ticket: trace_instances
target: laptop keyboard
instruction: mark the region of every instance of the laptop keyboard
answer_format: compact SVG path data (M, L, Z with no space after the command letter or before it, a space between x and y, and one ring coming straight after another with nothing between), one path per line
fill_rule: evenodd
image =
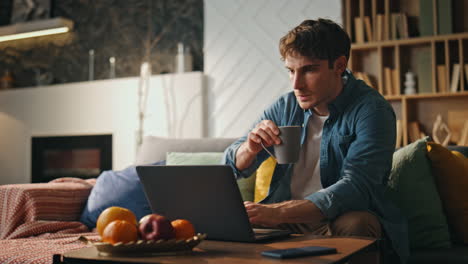
M280 231L282 230L274 229L270 229L258 228L254 228L253 230L255 234L268 234L274 232Z

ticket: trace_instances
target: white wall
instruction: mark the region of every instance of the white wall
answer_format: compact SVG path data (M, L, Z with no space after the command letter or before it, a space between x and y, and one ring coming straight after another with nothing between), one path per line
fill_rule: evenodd
M204 51L204 71L208 78L208 135L218 137L236 137L246 133L254 121L269 104L280 95L290 90L287 74L279 55L278 48L279 39L295 26L306 19L315 19L319 17L329 18L341 24L342 20L341 0L205 0Z
M24 165L30 164L31 159L30 155L24 155L30 150L31 140L29 136L30 135L30 131L23 123L8 115L0 112L0 129L1 127L0 136L0 184L4 184L23 183L30 182L30 168ZM16 141L15 138L23 140L23 142Z
M0 184L30 182L31 176L31 136L55 136L105 134L113 134L113 169L122 169L134 163L137 148L136 137L138 126L137 90L138 84L138 77L75 83L34 88L26 88L4 91L0 92ZM145 135L152 135L185 138L202 137L204 133L203 111L203 89L204 77L202 73L193 72L182 74L170 74L151 77L147 106L147 117L145 123Z

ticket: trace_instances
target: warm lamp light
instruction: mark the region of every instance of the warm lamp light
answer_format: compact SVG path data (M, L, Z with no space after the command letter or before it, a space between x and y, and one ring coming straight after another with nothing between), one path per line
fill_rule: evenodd
M71 31L73 28L73 23L70 19L60 18L53 18L55 19L40 20L29 22L13 24L13 25L2 27L0 29L0 42L28 38L36 37L55 34L65 33Z

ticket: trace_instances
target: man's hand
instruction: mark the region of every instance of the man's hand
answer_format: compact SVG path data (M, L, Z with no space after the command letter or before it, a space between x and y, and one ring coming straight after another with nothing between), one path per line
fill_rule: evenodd
M246 144L246 148L252 152L259 153L262 149L261 143L263 142L266 148L275 144L279 144L282 142L278 136L279 134L279 130L277 126L273 121L269 120L264 120L259 123L256 126L248 135L247 140L244 144Z
M244 204L251 224L258 225L268 227L273 227L277 226L283 222L280 218L279 207L278 209L278 204L260 204L246 201Z
M302 223L319 224L326 220L325 216L315 204L308 200L292 200L279 203L271 204L260 204L246 201L244 204L251 224L264 226L267 227L274 227L284 223Z
M280 144L282 142L278 136L279 134L279 130L277 126L273 121L269 120L263 120L257 124L255 128L250 131L245 142L240 146L236 154L236 166L240 171L250 166L253 161L255 157L262 149L262 141L265 147L269 147L276 144Z

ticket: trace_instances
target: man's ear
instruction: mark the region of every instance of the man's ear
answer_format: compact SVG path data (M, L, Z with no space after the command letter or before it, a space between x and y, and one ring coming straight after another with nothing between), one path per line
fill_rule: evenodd
M342 73L346 70L347 64L347 60L345 56L341 56L337 58L334 63L334 71L341 76Z

